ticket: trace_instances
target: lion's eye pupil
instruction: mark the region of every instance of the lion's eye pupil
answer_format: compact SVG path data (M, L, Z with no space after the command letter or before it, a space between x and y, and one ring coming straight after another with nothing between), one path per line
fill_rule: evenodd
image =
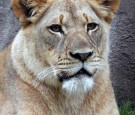
M89 23L87 26L87 31L94 30L98 27L98 24L94 23Z
M62 32L62 27L60 25L54 24L55 25L51 25L49 28L51 31L56 32L61 32L62 34L63 30Z

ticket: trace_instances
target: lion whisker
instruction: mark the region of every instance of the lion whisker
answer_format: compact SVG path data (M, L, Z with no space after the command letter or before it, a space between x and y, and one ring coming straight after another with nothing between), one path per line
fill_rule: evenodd
M53 74L57 71L54 72L55 68L54 70L54 67L50 67L48 68L47 68L39 73L37 76L37 79L41 81L44 81L46 77L48 77L52 75L55 75Z

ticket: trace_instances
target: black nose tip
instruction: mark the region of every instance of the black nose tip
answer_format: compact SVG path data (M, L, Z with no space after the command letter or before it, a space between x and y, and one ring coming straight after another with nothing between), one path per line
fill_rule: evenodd
M70 56L76 59L78 59L83 62L84 61L85 61L90 57L92 56L93 52L91 51L92 52L82 53L78 53L72 54L74 53L70 52Z

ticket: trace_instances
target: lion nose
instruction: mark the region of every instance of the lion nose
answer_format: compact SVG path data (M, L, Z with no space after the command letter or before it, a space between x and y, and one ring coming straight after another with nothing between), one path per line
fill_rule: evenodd
M69 53L71 57L76 58L74 59L78 59L83 62L87 60L88 58L92 56L93 52L92 50L91 52L83 53L75 53L75 54L71 52Z

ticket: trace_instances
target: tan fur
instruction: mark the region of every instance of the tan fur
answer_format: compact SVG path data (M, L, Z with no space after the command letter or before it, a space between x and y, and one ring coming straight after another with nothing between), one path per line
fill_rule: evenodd
M120 0L106 0L106 4L104 0L12 0L12 6L15 13L22 25L22 29L18 33L10 47L10 46L2 52L0 54L0 115L119 115L117 106L113 90L111 84L108 61L108 42L110 22L119 5ZM77 57L72 56L76 54L92 52L94 53L83 62ZM58 24L62 26L63 33L52 31L49 27L54 24ZM81 68L85 69L91 76L79 74L69 79L68 77L75 75ZM95 30L90 30L87 32L87 23L97 23ZM69 80L60 81L60 79L68 79Z

